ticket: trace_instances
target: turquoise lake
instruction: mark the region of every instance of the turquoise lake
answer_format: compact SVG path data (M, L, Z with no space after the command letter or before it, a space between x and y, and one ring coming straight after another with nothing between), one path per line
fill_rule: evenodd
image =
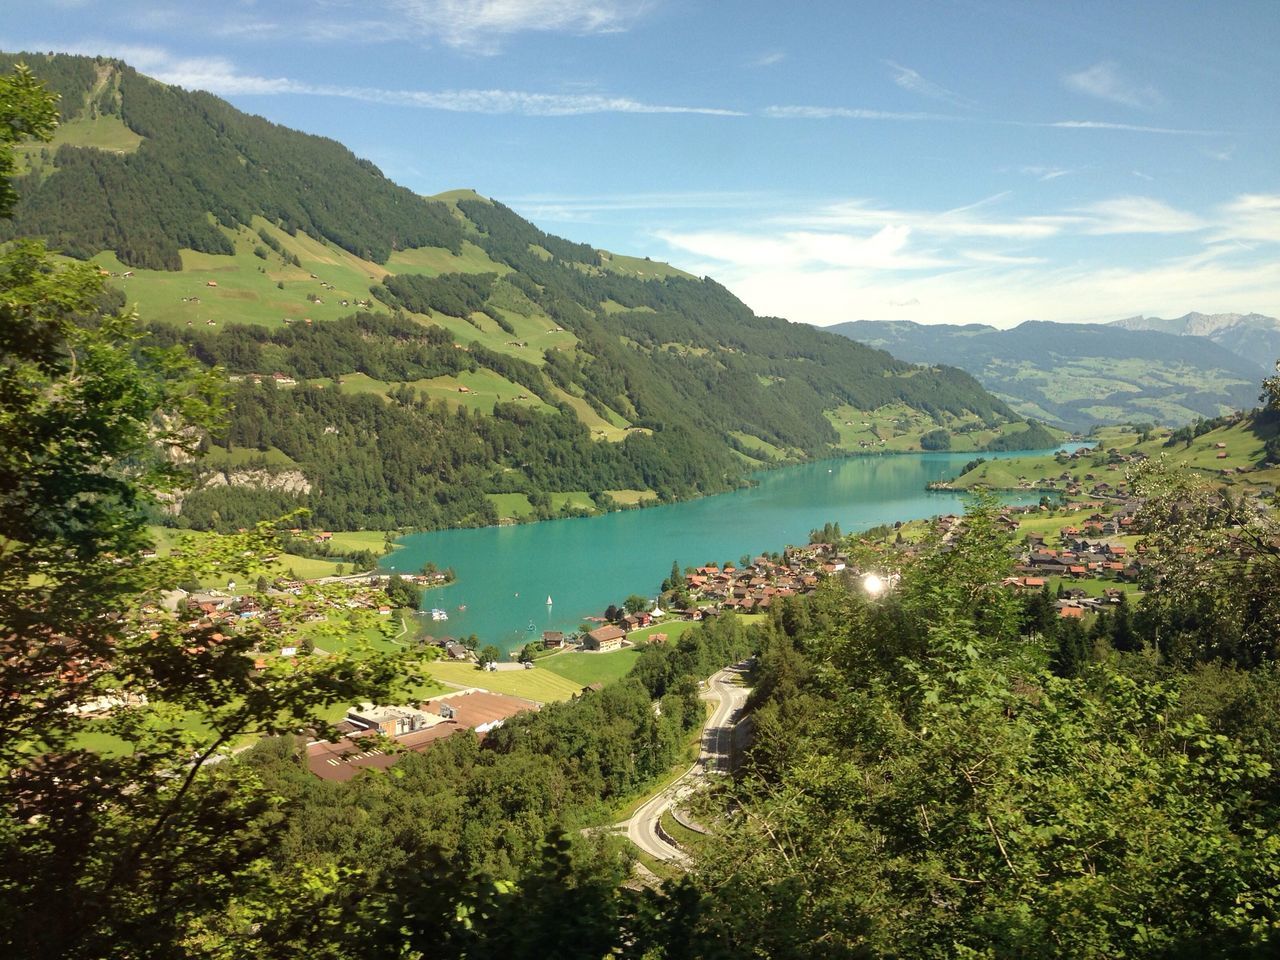
M750 489L675 504L590 517L498 527L447 530L408 536L397 551L382 560L382 569L416 572L428 561L456 570L456 583L424 592L423 608L444 608L450 619L429 625L430 634L457 636L475 635L508 651L549 630L575 631L585 617L601 614L610 603L620 604L629 594L656 595L674 560L681 566L727 561L807 542L809 531L833 520L848 534L886 523L962 511L960 495L925 490L926 483L954 476L974 453L936 453L871 456L819 462L757 473ZM1011 503L1037 502L1039 494L1008 497ZM982 454L989 459L1020 454Z

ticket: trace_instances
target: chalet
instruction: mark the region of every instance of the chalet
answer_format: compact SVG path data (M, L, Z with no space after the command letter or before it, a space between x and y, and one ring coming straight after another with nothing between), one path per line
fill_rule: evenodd
M665 645L668 641L668 634L663 632L657 632L650 634L647 638L647 642L652 645Z
M605 652L620 649L626 632L620 627L609 623L588 633L585 638L583 644L584 649L596 652Z
M543 645L544 649L558 649L564 646L566 641L564 633L559 631L544 631L541 636L541 641Z

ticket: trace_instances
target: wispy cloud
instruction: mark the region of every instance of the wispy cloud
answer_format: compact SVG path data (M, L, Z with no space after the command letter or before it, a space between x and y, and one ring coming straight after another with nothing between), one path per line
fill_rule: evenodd
M1163 103L1163 97L1154 86L1134 81L1124 76L1117 65L1106 60L1078 72L1063 76L1063 82L1068 88L1091 97L1139 109L1149 109Z
M1222 136L1221 131L1160 127L1103 121L1070 119L1066 120L1044 121L1005 119L925 112L907 112L837 106L807 105L770 105L760 111L763 116L779 119L824 120L886 120L980 124L1045 129L1114 131L1183 136Z
M1051 167L1040 165L1028 165L1017 168L1018 172L1033 177L1040 182L1048 182L1072 174L1074 170L1067 168Z
M785 52L779 51L772 51L764 54L749 62L750 66L762 68L771 67L783 62L787 56Z
M178 57L159 47L128 45L60 45L65 52L115 55L163 83L225 95L301 95L337 98L442 111L493 114L515 114L550 117L610 113L635 114L683 114L728 117L745 115L740 111L721 107L659 104L621 96L597 93L552 93L499 89L413 90L318 84L285 77L269 77L243 73L232 61L221 57Z
M409 27L424 36L435 38L452 47L480 53L495 53L504 40L518 33L533 32L559 32L583 35L625 31L652 7L652 0L385 0L386 6Z
M1132 234L1172 234L1200 231L1210 226L1209 222L1194 214L1177 209L1162 201L1149 197L1127 196L1101 201L1078 208L1074 212L1081 215L1081 232L1090 235Z
M945 120L956 119L943 115L920 112L901 112L856 108L794 105L796 106L766 106L762 112L763 116L779 119L808 119L812 120L843 119L916 121L927 120Z
M913 69L890 60L885 62L891 71L894 83L903 89L928 98L946 102L959 107L969 108L976 106L974 102L941 85L929 80Z
M1160 127L1101 121L1083 120L1063 120L1050 123L1033 125L1065 129L1108 130L1171 135L1200 136L1213 136L1220 135L1220 131Z

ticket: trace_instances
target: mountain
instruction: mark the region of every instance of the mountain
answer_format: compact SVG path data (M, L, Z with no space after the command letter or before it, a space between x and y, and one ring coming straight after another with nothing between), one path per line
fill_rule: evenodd
M923 325L908 321L856 321L826 328L916 363L948 362L973 374L982 384L1022 414L1075 430L1086 430L1099 422L1150 421L1174 425L1255 405L1260 377L1256 366L1204 337L1187 337L1110 325L1072 324L1029 321L1007 331L984 325Z
M1205 337L1245 359L1254 362L1265 375L1274 372L1275 363L1280 360L1280 320L1255 313L1245 314L1230 313L1209 315L1193 312L1179 318L1169 319L1139 316L1115 321L1113 326L1131 330L1151 330L1175 335Z
M114 60L25 54L22 58L62 95L63 125L53 143L27 148L15 216L2 236L41 236L71 256L93 260L149 325L154 343L181 344L202 360L226 368L233 383L234 410L222 435L209 437L196 488L181 504L177 523L225 529L301 505L312 509L314 522L332 527L430 527L560 515L731 489L760 466L873 448L918 450L922 444L968 450L1044 439L964 372L948 366L922 368L809 326L755 315L721 285L657 262L615 254L546 234L504 206L464 189L429 199L413 195L338 144L243 114L216 97L165 86Z

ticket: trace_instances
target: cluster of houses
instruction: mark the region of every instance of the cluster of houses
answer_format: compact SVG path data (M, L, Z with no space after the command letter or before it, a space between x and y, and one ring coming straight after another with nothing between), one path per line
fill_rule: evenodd
M700 567L685 576L686 587L695 600L709 602L711 610L745 613L767 612L774 603L789 596L812 593L823 576L835 574L847 569L848 557L831 544L817 543L801 547L788 546L778 562L764 555L757 557L741 570L728 562L722 567L715 564Z

